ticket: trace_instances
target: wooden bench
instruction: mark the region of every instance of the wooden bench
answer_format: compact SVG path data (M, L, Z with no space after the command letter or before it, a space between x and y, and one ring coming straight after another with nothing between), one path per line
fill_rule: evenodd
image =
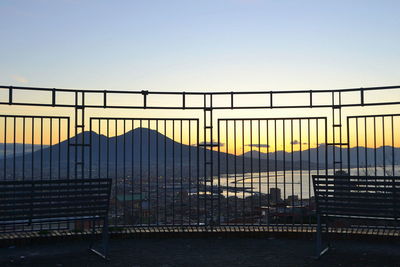
M92 229L92 234L95 234L96 223L103 223L102 236L102 252L93 248L93 238L90 246L90 250L107 259L108 251L108 217L109 203L112 179L64 179L62 180L36 180L0 181L0 226L10 226L14 227L19 225L26 226L37 224L45 225L43 229L47 229L46 224L49 225L53 223L64 223L74 221L90 222Z
M313 181L317 219L316 248L316 254L318 258L329 249L329 246L323 247L322 242L322 225L325 225L326 233L328 232L328 223L334 218L365 220L376 220L389 223L393 222L397 223L400 217L400 176L375 176L323 175L313 175Z

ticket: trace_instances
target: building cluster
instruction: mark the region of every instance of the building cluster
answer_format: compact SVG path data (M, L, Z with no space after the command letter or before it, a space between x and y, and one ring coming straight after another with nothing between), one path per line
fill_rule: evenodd
M215 187L211 189L203 183L188 183L187 180L165 183L163 179L138 182L136 179L133 185L131 179L119 179L112 192L110 211L112 224L123 225L214 225L247 224L296 223L308 222L315 212L315 203L313 198L302 199L297 195L282 196L281 188L270 188L269 194L243 194L242 189L236 188L236 194L230 192L227 198L225 189Z

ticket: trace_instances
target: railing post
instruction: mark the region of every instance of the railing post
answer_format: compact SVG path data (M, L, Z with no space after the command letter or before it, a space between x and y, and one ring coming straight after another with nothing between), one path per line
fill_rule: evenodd
M149 93L150 92L146 90L142 90L141 93L143 96L143 108L146 109L147 107L147 96Z
M361 106L364 106L364 89L362 88L360 88L360 94L361 102Z
M85 91L76 91L75 94L75 142L69 145L74 146L75 169L74 168L76 180L79 176L82 180L85 176L84 172L85 162L85 147L89 147L89 145L85 144ZM79 103L79 94L81 94L81 103ZM80 159L78 156L78 150L80 147ZM80 165L80 175L78 172L78 168ZM78 134L82 134L79 139ZM88 167L91 168L91 166Z
M57 89L53 88L52 93L52 106L55 107L56 103L56 90Z
M12 105L13 103L13 88L11 85L9 88L9 105Z
M103 108L107 108L107 92L108 91L104 90L103 95Z
M186 107L186 92L183 92L182 95L182 107L185 111Z
M214 222L213 201L214 196L213 183L213 148L215 145L213 142L213 103L212 94L204 94L204 105L203 107L204 111L203 115L204 119L204 134L203 138L204 156L204 186L205 192L204 196L205 202L204 201L205 219L205 225L211 224L211 228ZM208 215L207 206L208 196L210 197L210 224L208 221ZM208 179L210 181L210 187L207 186ZM207 104L207 95L209 98L209 104ZM209 157L207 157L207 153L211 153ZM209 190L211 194L206 195ZM209 172L210 179L207 177Z

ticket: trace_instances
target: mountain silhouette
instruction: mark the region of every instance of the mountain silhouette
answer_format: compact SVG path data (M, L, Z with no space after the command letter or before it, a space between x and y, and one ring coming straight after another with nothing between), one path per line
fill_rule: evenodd
M310 162L325 164L325 152L327 147L327 157L328 163L333 163L335 154L335 161L340 161L340 154L342 154L342 160L343 166L348 166L348 159L350 158L350 167L363 166L375 166L375 162L377 166L389 165L393 164L398 165L400 164L400 147L384 146L373 148L368 148L360 146L351 148L343 147L341 153L339 147L327 146L322 144L317 148L313 148L300 151L289 152L281 151L266 153L261 153L261 159L276 159L283 160L284 157L286 161L291 161L292 157L294 161L306 160L307 162L310 156ZM252 150L243 154L246 157L251 157L254 159L258 159L259 155L259 151Z
M137 128L121 135L109 137L92 132L86 131L57 144L34 152L17 156L14 163L13 157L8 157L6 164L8 176L14 175L14 168L20 176L23 169L29 176L37 177L58 176L62 177L73 176L75 171L75 162L85 162L76 168L83 166L86 177L90 175L89 170L91 168L93 177L98 177L147 176L188 177L202 177L207 171L207 176L217 175L219 169L221 174L228 173L240 173L254 171L259 171L291 169L292 165L284 163L283 159L276 160L272 158L268 161L263 158L256 162L245 155L234 156L236 155L206 149L201 146L182 144L154 130L146 128ZM302 162L295 160L293 164L293 169L307 169L310 164L310 169L316 169L318 165L303 158ZM83 143L87 146L75 146ZM0 170L4 168L2 163Z

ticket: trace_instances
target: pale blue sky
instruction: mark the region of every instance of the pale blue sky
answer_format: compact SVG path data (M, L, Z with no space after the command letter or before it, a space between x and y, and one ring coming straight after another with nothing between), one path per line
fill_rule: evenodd
M313 1L211 0L108 1L102 0L38 0L34 1L10 0L0 0L0 85L13 85L76 88L174 90L250 90L323 89L400 84L400 1L348 1Z

